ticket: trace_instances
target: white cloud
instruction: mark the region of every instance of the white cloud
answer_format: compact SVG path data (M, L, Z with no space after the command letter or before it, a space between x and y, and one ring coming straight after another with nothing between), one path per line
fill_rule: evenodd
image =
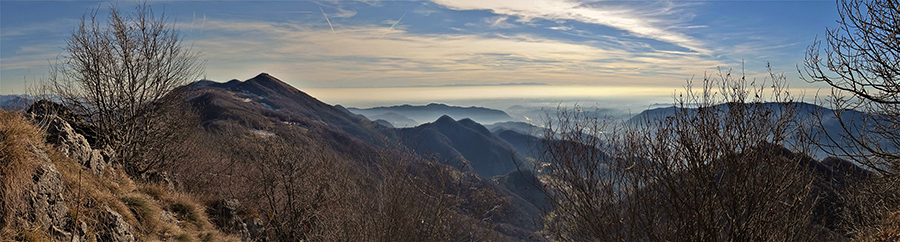
M194 48L203 51L208 59L207 72L214 79L244 78L265 71L288 80L307 80L298 87L340 87L429 85L449 83L480 83L543 82L563 84L659 84L659 80L668 80L677 85L686 77L723 64L717 61L705 59L693 52L671 52L635 53L622 49L596 46L586 43L560 41L530 35L416 34L397 28L383 38L384 27L376 25L356 26L344 26L335 34L321 26L309 24L209 20L206 25L206 38L195 42Z
M516 27L517 26L506 21L509 17L507 16L496 16L494 17L489 17L484 19L483 21L487 23L490 27L503 29Z
M429 16L434 13L437 13L438 11L433 9L421 7L415 9L411 12L424 16Z
M571 28L573 27L563 26L553 26L555 27L550 27L547 29L558 30L565 31L573 29Z
M661 19L661 16L674 15L672 4L665 4L654 8L654 4L644 4L629 6L613 6L609 4L599 5L604 2L597 2L590 4L577 2L569 0L536 0L530 1L508 0L495 0L491 1L479 0L432 0L436 3L451 9L460 10L489 10L496 14L513 16L517 16L520 21L528 22L536 18L556 21L561 20L570 20L593 24L608 26L626 31L638 37L653 39L674 44L704 54L711 54L711 51L705 48L702 42L682 33L672 31L675 27L671 21L676 21L684 17L676 19Z
M470 27L488 28L493 29L507 29L517 27L516 25L508 22L509 16L494 16L492 17L487 17L478 22L466 23L465 26Z
M74 27L79 23L78 19L63 18L37 23L31 23L21 26L5 26L0 29L0 38L5 39L26 36L32 36L36 34L46 34L50 33L54 36L64 35L71 32Z
M354 16L358 13L356 11L352 10L348 10L340 8L335 9L339 12L335 13L331 13L330 15L334 18L349 18Z
M0 60L1 65L0 70L8 71L9 70L16 70L29 69L42 71L48 68L49 65L56 60L57 56L61 54L62 50L59 45L51 44L39 44L35 45L22 46L16 52L16 54L9 57L5 57Z

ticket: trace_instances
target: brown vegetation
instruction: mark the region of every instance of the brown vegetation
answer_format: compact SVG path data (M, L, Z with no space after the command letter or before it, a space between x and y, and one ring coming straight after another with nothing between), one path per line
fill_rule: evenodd
M43 132L33 125L22 116L16 113L0 110L0 162L0 197L0 228L4 229L1 233L6 237L10 232L13 212L24 210L25 197L22 196L36 166L32 161L34 154L30 152L30 148L43 143Z
M823 134L818 145L835 156L851 160L879 173L872 181L852 187L847 194L842 194L842 200L848 204L850 209L840 214L846 223L841 226L849 233L863 240L875 238L897 238L896 212L900 210L900 194L898 194L900 174L900 81L900 37L900 2L889 0L866 0L860 1L838 0L837 5L839 16L837 28L826 30L824 42L817 41L807 49L806 60L800 69L801 78L809 82L824 83L832 87L832 94L823 100L832 107L843 132ZM860 111L871 115L861 118L852 111ZM824 120L819 123L824 126Z
M104 221L106 207L122 216L125 222L133 228L138 241L172 240L187 241L236 241L236 239L220 232L208 221L203 208L192 195L170 190L155 184L135 182L120 167L107 169L102 175L96 175L81 165L62 154L54 146L44 143L44 133L19 113L0 111L0 132L3 136L0 146L0 151L3 168L2 184L3 206L0 214L4 218L0 235L4 240L49 241L53 237L48 224L22 224L9 219L11 215L32 216L18 213L27 212L33 198L25 197L27 193L23 191L31 183L39 160L30 150L36 148L47 154L59 176L63 186L62 195L68 210L67 219L80 226L75 231L85 238L95 238L109 229ZM170 216L175 220L166 219Z
M183 99L172 90L198 77L202 67L197 60L197 55L182 44L182 38L172 22L168 24L164 15L156 16L150 6L145 3L138 5L133 13L122 13L112 4L107 21L97 18L98 9L84 16L77 28L67 40L66 53L53 67L48 85L45 89L64 105L78 114L85 116L97 127L98 141L95 145L112 147L117 154L117 163L124 165L132 175L139 175L160 167L165 162L171 162L173 157L168 157L174 147L168 144L179 144L187 137L182 131L190 126L192 122L181 122L183 115L190 112L177 105Z
M372 159L361 162L339 154L313 138L294 135L291 140L277 135L263 135L258 132L231 130L239 135L209 134L216 146L197 149L206 156L188 165L178 167L178 173L188 191L203 193L213 201L225 198L236 198L242 203L241 214L244 220L261 219L266 226L266 235L269 239L282 240L333 241L338 240L419 241L477 240L491 238L509 238L492 231L492 221L488 217L501 215L499 210L505 202L491 187L471 188L463 184L468 176L448 166L425 160L412 153L387 150L372 154Z
M577 108L573 110L561 109L548 125L544 137L548 139L544 156L546 180L554 209L545 219L547 236L560 240L663 241L811 241L817 232L811 228L815 199L811 193L813 177L806 167L803 155L795 155L780 148L791 133L794 112L790 98L783 88L783 77L772 75L774 89L768 92L776 103L766 103L764 85L756 85L742 77L734 77L728 72L721 72L716 76L705 76L700 91L692 91L690 82L685 94L676 99L675 115L657 118L646 118L631 124L614 124Z

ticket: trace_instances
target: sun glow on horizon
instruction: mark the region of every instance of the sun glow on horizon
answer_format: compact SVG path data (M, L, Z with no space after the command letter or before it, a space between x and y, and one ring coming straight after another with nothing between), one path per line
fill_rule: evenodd
M583 104L590 106L590 101L601 100L629 100L647 104L656 103L671 103L677 95L685 92L685 87L631 86L564 86L524 85L522 86L480 86L434 87L346 88L302 88L301 90L326 103L362 108L366 108L385 105L422 104L437 102L448 102L472 100L511 100L515 99L530 100L544 100L548 102L561 101L570 102L587 101ZM816 95L819 89L789 89L798 101L806 101Z
M610 98L661 98L670 97L679 88L659 87L639 87L617 86L608 87L594 86L465 86L461 87L405 87L383 88L305 88L301 90L319 99L328 103L370 106L365 104L393 103L401 100L407 103L416 103L456 100L495 99L556 99L560 100Z

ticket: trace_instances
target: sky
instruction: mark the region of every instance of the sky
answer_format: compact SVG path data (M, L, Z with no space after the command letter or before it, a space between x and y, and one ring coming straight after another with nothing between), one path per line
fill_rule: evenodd
M357 100L362 107L365 100L389 97L401 100L418 88L429 88L436 94L440 88L479 87L497 87L479 94L486 98L513 98L550 92L560 96L576 93L583 96L599 95L671 96L671 92L684 86L687 79L698 79L728 69L751 78L765 79L767 62L775 73L784 73L792 88L811 89L822 87L799 80L797 65L803 62L806 48L828 29L836 26L837 12L834 1L679 1L487 0L371 1L148 1L155 12L165 14L205 64L203 78L223 82L233 79L246 80L262 72L268 73L302 90L316 90L322 96ZM27 86L49 78L49 65L64 55L65 41L85 14L98 8L102 18L112 3L105 1L4 1L0 3L0 94L25 93ZM116 3L121 12L132 12L135 2ZM381 90L368 98L366 90Z

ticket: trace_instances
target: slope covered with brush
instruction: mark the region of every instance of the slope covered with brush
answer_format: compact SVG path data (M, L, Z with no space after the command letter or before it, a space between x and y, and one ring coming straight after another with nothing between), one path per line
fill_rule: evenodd
M102 168L89 168L85 162L86 154L94 153L84 136L73 129L68 121L54 115L43 116L39 119L31 119L39 115L32 115L28 118L19 113L0 111L0 202L0 240L31 241L147 241L168 240L191 241L238 241L239 239L220 232L207 217L200 199L193 195L177 191L161 183L133 181L119 166L109 166ZM39 122L40 127L31 122Z

